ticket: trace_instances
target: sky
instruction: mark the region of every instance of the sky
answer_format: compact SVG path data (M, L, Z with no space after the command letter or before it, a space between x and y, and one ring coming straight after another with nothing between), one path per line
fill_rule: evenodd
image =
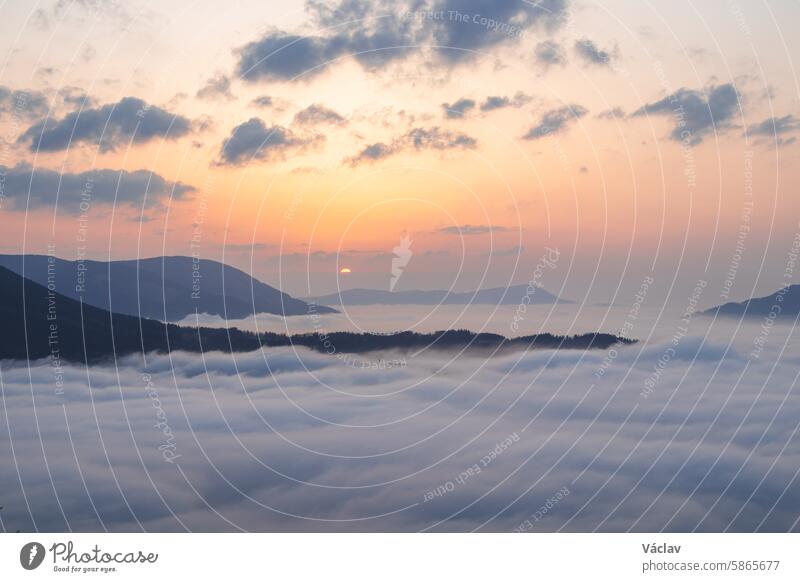
M389 289L394 249L407 237L411 253L396 289L475 289L527 282L541 258L556 248L561 258L542 284L572 300L611 301L653 274L665 301L684 297L701 278L718 290L731 278L731 299L769 293L782 285L787 253L800 228L796 199L800 180L800 85L796 73L800 42L790 27L800 16L797 2L625 2L440 0L263 2L236 0L226 3L59 0L47 2L6 2L0 5L0 168L2 172L0 251L105 259L194 254L235 265L297 296L313 296L353 287Z

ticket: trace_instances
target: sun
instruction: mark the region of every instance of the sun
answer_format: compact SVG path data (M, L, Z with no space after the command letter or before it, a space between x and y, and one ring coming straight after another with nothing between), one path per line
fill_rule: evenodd
M342 274L348 274L352 272L352 270L351 269L347 267L344 267L340 269L339 273Z

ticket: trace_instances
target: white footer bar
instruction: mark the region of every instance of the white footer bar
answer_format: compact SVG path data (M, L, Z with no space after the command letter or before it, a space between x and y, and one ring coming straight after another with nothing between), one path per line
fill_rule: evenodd
M800 580L800 536L787 534L246 534L0 534L0 578L4 580L93 579L116 580L159 580L195 578L220 581L253 580L396 581L431 580L615 580L744 580L765 581Z

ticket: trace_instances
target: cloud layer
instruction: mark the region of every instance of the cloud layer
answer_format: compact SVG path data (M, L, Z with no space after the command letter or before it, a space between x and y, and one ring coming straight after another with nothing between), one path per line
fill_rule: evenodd
M348 359L291 349L268 350L263 353L149 356L146 362L128 358L113 366L69 366L56 370L47 363L32 366L2 362L3 421L15 447L0 443L0 464L20 469L0 472L6 530L83 531L296 531L512 531L523 526L534 531L778 531L797 530L800 504L796 486L800 453L796 445L800 402L796 395L797 341L788 327L775 326L761 358L748 362L747 353L761 326L695 319L691 333L674 344L670 339L680 321L676 318L655 327L651 341L610 352L537 351L500 356L384 353ZM672 354L647 397L641 393L666 353ZM535 514L557 491L569 491L543 514Z

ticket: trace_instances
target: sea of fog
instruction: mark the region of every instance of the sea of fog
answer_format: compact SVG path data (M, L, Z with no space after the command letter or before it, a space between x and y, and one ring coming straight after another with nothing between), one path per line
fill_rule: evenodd
M468 352L371 353L356 357L285 348L242 354L174 354L124 358L106 365L53 367L50 363L1 362L0 467L0 526L6 531L609 531L783 531L800 529L800 403L798 334L791 323L711 319L683 308L663 311L635 303L625 306L529 306L521 313L518 308L393 306L353 307L342 314L284 319L269 316L227 323L240 328L297 333L360 329L382 332L466 328L512 335L604 331L641 339L637 344L606 351L521 351L492 357ZM227 325L218 319L201 315L183 324Z

